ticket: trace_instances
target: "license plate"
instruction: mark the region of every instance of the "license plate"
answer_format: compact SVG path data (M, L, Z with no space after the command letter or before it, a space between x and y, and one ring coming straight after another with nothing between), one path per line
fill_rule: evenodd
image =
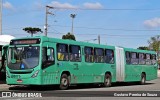
M24 82L20 79L17 80L18 83L21 83Z

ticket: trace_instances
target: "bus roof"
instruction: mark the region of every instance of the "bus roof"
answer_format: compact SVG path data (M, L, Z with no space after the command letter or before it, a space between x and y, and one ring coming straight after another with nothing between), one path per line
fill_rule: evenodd
M145 50L136 49L130 48L124 48L125 51L136 52L143 53L147 53L156 54L156 52L155 51Z
M116 46L102 45L91 43L84 42L71 40L67 39L64 39L52 38L44 36L36 36L34 37L29 37L19 38L13 39L11 40L25 39L41 39L41 41L44 41L42 42L47 41L58 43L62 43L67 44L69 43L75 45L81 45L84 46L82 45L89 46L97 47L101 48L105 48L105 46L106 46L111 49L114 49L115 47Z

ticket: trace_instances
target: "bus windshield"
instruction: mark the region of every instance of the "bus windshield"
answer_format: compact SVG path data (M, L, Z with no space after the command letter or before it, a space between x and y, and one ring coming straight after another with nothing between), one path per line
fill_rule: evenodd
M39 55L40 51L39 53L40 49L39 51L40 48L37 46L26 46L22 47L10 47L8 53L8 63L7 63L9 68L14 70L18 70L31 69L37 66L39 62Z

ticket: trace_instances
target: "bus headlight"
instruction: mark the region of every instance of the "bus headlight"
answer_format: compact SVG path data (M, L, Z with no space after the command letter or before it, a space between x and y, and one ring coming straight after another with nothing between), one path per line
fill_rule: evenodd
M6 71L6 77L9 78L10 78L10 77L7 70Z
M37 70L31 77L33 78L37 77L37 76L39 72L39 70Z

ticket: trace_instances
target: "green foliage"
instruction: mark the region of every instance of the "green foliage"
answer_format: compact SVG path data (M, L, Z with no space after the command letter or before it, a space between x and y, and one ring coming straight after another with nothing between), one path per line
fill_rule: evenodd
M149 46L150 49L155 51L158 52L159 51L160 43L160 35L158 35L154 37L151 37L149 41L148 40Z
M148 42L149 44L149 48L152 50L156 51L158 55L158 64L160 64L160 35L156 35L158 36L153 37L152 36Z
M41 32L44 32L39 28L25 27L27 28L23 28L24 32L25 30L26 32L31 34L32 37L34 33L35 34L39 32L43 33Z
M66 39L75 40L76 42L76 39L74 35L69 32L67 34L62 36L62 39Z
M141 46L136 49L144 50L148 50L150 49L146 46Z

